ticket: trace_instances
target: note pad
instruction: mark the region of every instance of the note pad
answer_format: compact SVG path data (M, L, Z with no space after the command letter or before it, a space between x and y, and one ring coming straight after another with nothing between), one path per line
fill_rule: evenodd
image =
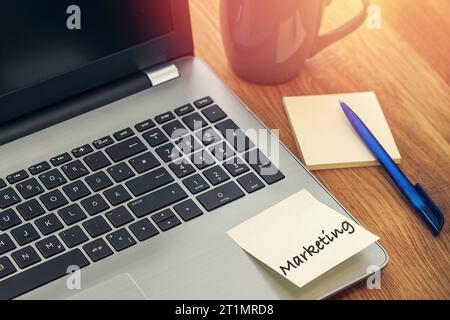
M385 117L376 97L373 92L314 96L284 97L283 102L295 136L304 164L311 170L315 170L378 165L378 161L374 157L348 121L339 104L339 100L345 102L362 120L386 150L396 163L400 163L401 157Z
M302 190L228 231L228 235L243 249L295 284L299 287L303 286L377 241L378 237L363 228L353 221L315 199L308 191Z

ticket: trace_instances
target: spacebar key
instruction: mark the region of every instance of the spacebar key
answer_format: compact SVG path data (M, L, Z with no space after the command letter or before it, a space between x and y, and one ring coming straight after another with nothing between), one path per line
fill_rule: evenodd
M75 249L46 262L24 271L16 275L6 279L0 282L0 300L12 299L39 287L62 277L68 274L68 267L73 266L80 268L80 269L89 265L89 262L80 249Z
M198 200L207 211L210 211L229 203L244 196L244 193L235 182L232 181L225 184L214 189L204 193L197 197Z
M128 204L129 207L135 215L139 218L161 209L185 198L188 196L186 193L178 184L175 183L164 188L158 190L140 198L133 201Z

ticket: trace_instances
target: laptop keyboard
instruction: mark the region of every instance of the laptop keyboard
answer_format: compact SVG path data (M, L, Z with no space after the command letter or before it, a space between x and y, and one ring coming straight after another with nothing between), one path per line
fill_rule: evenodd
M200 216L206 211L211 211L283 179L283 175L210 97L205 97L134 125L52 158L11 174L0 182L0 299L12 298L50 282L67 274L67 267L73 265L82 268L156 236L173 228L182 228L182 224ZM273 167L270 175L265 175L263 169Z

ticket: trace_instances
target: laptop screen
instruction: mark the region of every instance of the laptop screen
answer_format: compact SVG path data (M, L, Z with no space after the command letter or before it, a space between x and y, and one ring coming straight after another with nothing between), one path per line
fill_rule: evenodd
M98 72L86 73L83 80L81 71L87 69L98 62L133 49L174 32L174 22L172 8L173 1L165 0L57 0L45 0L35 1L15 0L0 2L0 33L1 37L0 52L0 123L4 122L40 108L46 104L54 102L133 72L163 60L166 50L162 45L149 51L147 57L139 58L139 54L127 54L123 59L107 64ZM34 99L26 101L22 97L30 93L37 84L48 84L35 94ZM70 78L66 75L79 72L79 76ZM51 80L63 77L51 87ZM66 81L64 88L57 87ZM16 99L10 99L14 92Z

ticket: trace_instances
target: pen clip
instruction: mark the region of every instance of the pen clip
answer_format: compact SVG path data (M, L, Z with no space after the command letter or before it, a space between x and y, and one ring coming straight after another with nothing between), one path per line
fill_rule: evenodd
M425 203L425 207L421 208L416 208L418 212L422 217L435 234L438 235L442 229L445 221L444 216L441 211L436 205L425 191L420 184L416 184L415 189L423 199Z

